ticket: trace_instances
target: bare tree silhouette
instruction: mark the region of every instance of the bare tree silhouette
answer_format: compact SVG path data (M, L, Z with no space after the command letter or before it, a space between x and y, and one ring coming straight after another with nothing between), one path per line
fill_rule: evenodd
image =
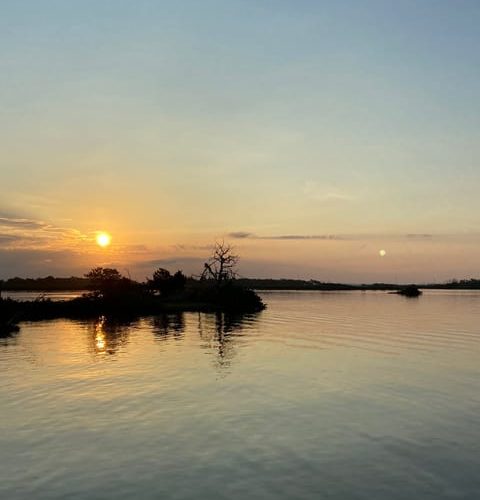
M201 275L201 280L213 280L219 286L234 279L238 274L236 270L239 259L239 257L233 253L233 249L232 246L223 242L215 242L212 254L208 261L204 263L204 269Z

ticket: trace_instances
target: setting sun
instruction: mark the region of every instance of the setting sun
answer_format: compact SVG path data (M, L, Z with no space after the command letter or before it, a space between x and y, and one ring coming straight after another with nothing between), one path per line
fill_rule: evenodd
M110 245L111 241L111 235L105 232L99 232L96 237L96 241L99 246L103 248L104 248Z

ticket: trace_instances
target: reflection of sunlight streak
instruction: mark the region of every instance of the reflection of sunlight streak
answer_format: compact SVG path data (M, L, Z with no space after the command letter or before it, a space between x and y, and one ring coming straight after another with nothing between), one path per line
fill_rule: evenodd
M105 334L103 330L103 328L105 321L105 317L102 316L96 324L95 327L95 344L97 352L102 353L104 353L106 349L106 343Z
M103 357L105 355L114 355L119 349L128 344L129 332L133 322L127 322L121 323L113 321L104 316L100 316L98 319L91 323L90 332L90 337L91 347L94 353Z
M102 332L97 332L95 339L96 343L96 346L98 350L103 351L105 350L105 344L106 346L104 335Z

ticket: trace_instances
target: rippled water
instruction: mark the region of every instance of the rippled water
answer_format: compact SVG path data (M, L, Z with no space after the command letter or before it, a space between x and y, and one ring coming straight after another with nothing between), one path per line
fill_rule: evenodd
M381 293L296 293L263 293L269 308L259 315L240 318L191 313L144 319L128 325L99 322L50 321L23 325L19 334L0 341L0 416L0 498L10 499L337 499L478 499L480 490L480 294L476 292L428 292L417 300Z
M82 296L84 293L88 293L88 290L81 291L51 291L47 292L37 291L6 291L2 292L2 297L6 298L10 298L21 301L28 300L36 300L44 298L47 298L53 301L66 300Z

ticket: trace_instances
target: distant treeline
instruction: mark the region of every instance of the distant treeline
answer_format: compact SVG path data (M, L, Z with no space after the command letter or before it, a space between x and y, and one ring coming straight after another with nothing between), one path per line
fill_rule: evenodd
M40 291L44 292L49 291L83 291L90 290L93 284L91 279L84 277L69 277L65 278L59 277L48 276L43 278L22 278L16 277L5 280L0 280L0 290L9 291ZM187 278L187 282L192 279Z
M326 283L313 280L287 279L267 279L245 278L241 278L237 280L241 285L251 288L261 290L352 290L357 288L353 285L334 283Z
M472 289L470 290L480 289L480 279L465 279L463 280L453 280L443 284L430 284L420 285L421 288L436 289L467 289L465 290Z
M16 277L4 281L0 281L0 289L7 291L72 291L85 290L89 289L91 285L91 281L86 278L75 277L63 278L57 278L52 276L48 276L43 278L22 278Z
M257 290L321 290L325 291L372 290L398 290L402 285L378 283L360 285L325 282L314 280L286 279L265 279L243 278L237 280L240 285Z
M398 290L404 285L384 283L363 284L359 285L325 282L314 280L286 279L266 279L242 278L236 280L237 284L251 289L262 290L316 290L331 291L354 290ZM49 276L42 278L22 278L16 277L0 282L0 290L11 291L74 291L91 289L92 282L87 278L76 277L60 278ZM430 289L480 289L480 279L467 279L463 280L454 280L441 284L418 284L419 288Z
M365 284L348 284L325 282L314 280L286 279L256 279L245 278L236 280L242 285L249 288L257 290L317 290L330 291L353 290L381 290L392 291L404 288L404 284L377 283ZM441 284L418 284L418 288L433 289L480 289L480 279L468 279L464 280L454 280Z

